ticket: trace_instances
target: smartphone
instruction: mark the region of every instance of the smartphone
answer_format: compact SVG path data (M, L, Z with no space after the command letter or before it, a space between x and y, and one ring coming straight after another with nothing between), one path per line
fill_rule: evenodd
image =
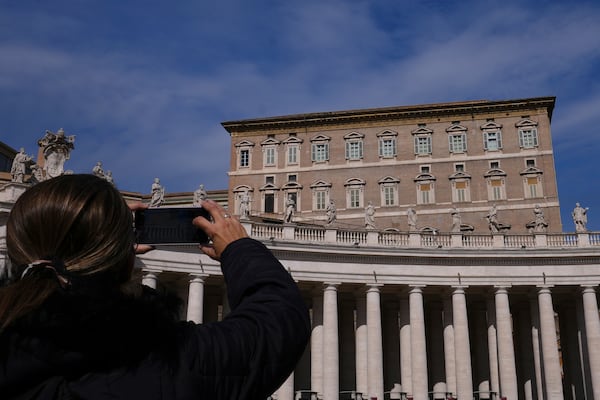
M136 242L140 244L161 245L176 245L209 243L209 238L205 232L192 224L192 219L201 216L211 221L211 216L204 208L198 207L189 207L185 208L151 208L135 211L134 220L134 230L136 238Z

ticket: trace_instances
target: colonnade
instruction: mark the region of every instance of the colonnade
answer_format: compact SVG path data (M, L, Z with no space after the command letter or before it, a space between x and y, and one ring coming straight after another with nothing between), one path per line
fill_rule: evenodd
M461 400L482 399L600 399L600 324L596 286L554 287L550 285L524 287L496 286L478 287L461 285L451 286L356 284L351 285L340 282L309 283L299 282L300 286L311 309L312 321L312 337L305 355L294 372L272 397L278 400L288 400L304 398L335 400L345 398L409 399L418 400L456 398ZM189 280L186 319L203 323L204 297L207 274L192 274ZM149 271L142 279L144 284L156 287L160 277Z

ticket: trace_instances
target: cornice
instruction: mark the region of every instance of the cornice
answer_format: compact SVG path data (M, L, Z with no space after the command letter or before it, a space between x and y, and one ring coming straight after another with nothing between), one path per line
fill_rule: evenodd
M221 122L222 126L231 134L256 131L264 131L288 129L293 130L315 126L354 124L362 122L387 121L463 115L474 115L525 110L532 110L545 107L551 120L556 97L538 97L522 99L497 101L480 100L461 102L442 103L352 110L298 114L282 116Z

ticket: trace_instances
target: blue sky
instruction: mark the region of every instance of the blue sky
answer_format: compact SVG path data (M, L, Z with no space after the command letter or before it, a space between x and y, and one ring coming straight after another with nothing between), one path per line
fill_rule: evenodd
M271 1L264 0L176 1L132 0L0 0L0 140L17 149L23 146L28 154L37 153L37 141L48 130L64 128L67 134L76 134L75 149L65 168L87 173L100 160L121 189L149 193L153 178L158 176L168 192L192 191L202 182L208 190L227 189L229 134L219 125L222 121L302 113L480 99L499 100L545 96L558 97L552 123L559 192L565 232L574 230L569 213L577 201L590 208L588 228L600 231L600 186L596 175L600 162L600 1L527 1L465 0L461 1L335 0Z

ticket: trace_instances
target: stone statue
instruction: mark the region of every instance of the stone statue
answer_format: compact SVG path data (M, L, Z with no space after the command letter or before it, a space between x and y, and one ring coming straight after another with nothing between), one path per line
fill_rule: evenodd
M248 219L250 212L250 196L248 190L245 190L240 196L239 212L240 218L241 219Z
M417 229L417 215L416 211L412 208L408 208L407 211L407 216L409 231L416 231Z
M369 201L367 206L365 209L365 225L366 229L373 230L371 229L376 229L374 216L375 212L375 209L371 201Z
M586 228L587 220L587 213L589 209L588 207L585 208L581 207L579 202L577 202L575 207L572 212L573 221L575 225L576 232L587 232L587 226Z
M24 148L20 148L20 152L16 154L12 164L11 171L11 181L18 183L24 183L24 179L27 167L27 165L33 163L32 158L26 154Z
M548 224L545 219L544 214L539 204L536 204L534 209L535 221L534 232L538 233L542 233L546 232Z
M151 198L149 206L152 207L159 207L164 201L164 197L165 191L164 187L160 184L160 182L159 178L155 178L151 188Z
M203 201L207 199L207 192L205 189L203 184L200 184L198 189L194 192L193 201L193 205L197 207L202 207L202 205Z
M61 127L56 134L47 130L43 138L38 141L38 146L42 148L43 155L45 160L43 169L44 171L44 179L52 178L60 175L64 173L64 162L70 158L70 153L74 148L75 135L66 136L64 131Z
M295 207L296 205L292 195L290 193L286 201L286 209L284 218L284 222L288 223L292 222L292 219L295 211Z
M462 222L460 213L456 207L454 207L451 211L452 221L451 232L461 232L461 224Z
M497 209L496 204L493 204L493 205L486 216L488 220L488 225L491 232L495 233L499 232L499 223L497 217Z
M98 161L92 170L93 175L97 176L101 178L105 178L105 174L103 169L102 166L102 162Z
M104 175L104 179L108 182L112 184L114 187L114 179L110 170L108 170Z
M330 201L326 209L327 221L327 225L329 225L333 223L337 218L337 212L335 204L333 200L330 200Z

